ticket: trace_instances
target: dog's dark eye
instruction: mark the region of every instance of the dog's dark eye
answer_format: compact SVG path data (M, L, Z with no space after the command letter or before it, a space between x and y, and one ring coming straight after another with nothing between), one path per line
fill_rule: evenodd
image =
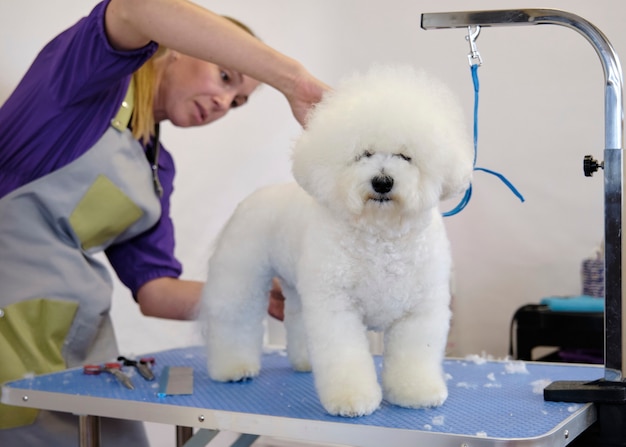
M358 161L363 158L369 158L373 156L374 154L374 153L367 150L366 150L355 158L356 161Z
M397 153L399 154L393 154L398 157L399 157L408 162L411 162L412 158L411 157L401 153Z

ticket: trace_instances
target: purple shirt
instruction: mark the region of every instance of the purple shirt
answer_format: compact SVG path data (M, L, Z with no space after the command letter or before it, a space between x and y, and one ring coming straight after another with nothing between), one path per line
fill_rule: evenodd
M132 75L158 48L155 42L135 51L117 51L109 44L104 29L104 13L110 0L104 0L95 7L90 14L59 35L43 48L15 90L0 109L0 198L19 187L71 163L95 144L107 129L120 106ZM149 280L161 277L179 277L181 266L174 256L174 234L172 222L169 216L175 169L171 155L161 146L159 161L159 176L164 192L161 200L162 212L160 220L148 231L130 240L108 247L106 254L121 281L136 295L137 290Z

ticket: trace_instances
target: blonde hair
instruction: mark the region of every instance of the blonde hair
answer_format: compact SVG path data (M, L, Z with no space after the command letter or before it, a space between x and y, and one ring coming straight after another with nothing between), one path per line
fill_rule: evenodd
M167 48L160 46L156 53L141 67L133 74L132 81L134 84L134 108L131 120L132 135L143 144L147 144L154 133L155 123L153 111L154 99L154 91L156 80L156 76L155 61L167 53ZM232 17L222 16L252 36L257 37L253 31L246 25Z

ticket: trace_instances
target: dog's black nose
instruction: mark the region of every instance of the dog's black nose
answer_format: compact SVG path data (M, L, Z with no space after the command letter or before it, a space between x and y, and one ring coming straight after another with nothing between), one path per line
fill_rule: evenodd
M392 177L385 175L379 176L374 177L371 181L372 186L375 192L382 194L388 193L393 187L394 181Z

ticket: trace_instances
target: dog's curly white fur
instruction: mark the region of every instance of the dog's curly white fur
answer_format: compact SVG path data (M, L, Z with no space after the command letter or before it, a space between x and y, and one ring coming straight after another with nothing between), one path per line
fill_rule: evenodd
M314 109L293 151L293 174L298 184L276 185L259 190L243 201L224 228L212 257L202 299L210 378L220 381L238 381L259 374L268 291L273 277L279 277L286 300L287 355L296 371L312 371L320 401L329 413L344 416L368 415L378 408L384 395L388 402L407 407L440 406L448 396L442 368L450 317L450 248L438 206L440 200L460 193L468 187L472 171L472 143L461 109L448 88L423 72L406 67L375 67L365 74L349 77ZM366 335L366 329L385 331L381 391Z

